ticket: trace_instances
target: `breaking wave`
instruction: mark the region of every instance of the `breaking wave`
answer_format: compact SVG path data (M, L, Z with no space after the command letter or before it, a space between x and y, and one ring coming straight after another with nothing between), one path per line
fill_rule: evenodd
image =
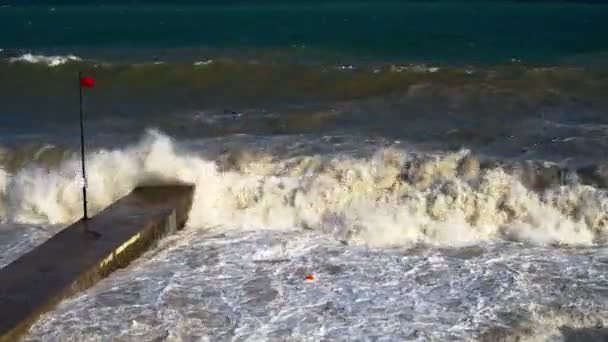
M9 63L25 63L40 64L44 64L50 67L54 67L62 65L71 62L79 62L83 60L79 57L74 55L56 56L34 55L36 54L27 53L17 57L13 57L9 58Z
M98 151L88 156L90 210L97 212L139 185L180 181L196 185L195 197L188 225L192 228L292 229L301 228L320 230L348 243L360 243L378 246L395 246L413 243L424 243L436 245L462 245L502 239L541 244L604 244L608 222L608 197L604 190L574 181L549 184L541 188L530 187L530 177L497 165L489 167L483 165L467 151L455 153L418 155L393 148L381 148L370 158L356 158L346 155L304 156L281 159L270 155L240 151L229 153L212 160L201 157L197 151L187 150L162 133L150 130L138 144L122 149ZM66 224L80 217L79 162L73 155L52 168L30 165L11 173L0 170L0 219L9 222L53 224Z

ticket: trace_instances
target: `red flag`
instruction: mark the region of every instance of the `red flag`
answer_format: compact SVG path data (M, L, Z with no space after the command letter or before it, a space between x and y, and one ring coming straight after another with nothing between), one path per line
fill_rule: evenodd
M94 87L95 81L92 77L88 76L86 76L81 78L80 83L81 87L92 88Z

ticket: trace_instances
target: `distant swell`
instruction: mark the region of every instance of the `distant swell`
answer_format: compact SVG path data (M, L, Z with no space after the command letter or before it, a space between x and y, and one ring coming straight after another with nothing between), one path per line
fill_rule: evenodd
M359 99L390 95L407 96L409 100L426 101L431 98L439 106L448 102L454 107L487 105L493 98L514 99L508 104L501 104L509 111L514 104L526 109L575 101L580 106L590 103L604 104L606 91L605 86L608 76L606 69L590 69L566 67L540 67L517 65L501 65L482 67L472 67L382 64L346 66L338 64L309 65L293 63L231 59L196 60L185 62L158 62L127 64L111 64L81 59L75 56L38 56L28 54L9 58L7 63L0 63L0 101L12 105L37 96L45 100L43 108L37 108L35 103L29 105L33 112L47 111L49 99L69 98L74 73L81 70L98 79L98 90L94 99L100 109L96 112L113 110L116 105L149 103L151 108L164 108L166 112L180 105L189 104L195 107L225 104L258 104L264 101L275 103L291 101L326 101ZM66 101L58 101L57 108ZM27 85L28 93L23 91Z
M196 193L189 223L193 228L222 227L229 229L283 229L302 228L319 230L346 242L385 246L421 243L444 245L474 244L499 239L505 239L543 244L604 244L608 222L608 197L605 191L573 181L565 184L557 183L534 191L515 174L500 167L484 167L467 152L438 155L413 155L397 149L381 149L371 158L353 158L345 155L325 156L307 156L279 159L268 155L240 152L213 160L206 160L193 151L185 152L170 138L153 130L147 134L140 143L123 149L99 151L88 156L90 205L93 211L98 211L140 184L182 182L196 184ZM30 166L11 174L6 172L0 173L0 212L4 220L9 222L67 224L80 216L79 165L77 158L69 158L53 169Z

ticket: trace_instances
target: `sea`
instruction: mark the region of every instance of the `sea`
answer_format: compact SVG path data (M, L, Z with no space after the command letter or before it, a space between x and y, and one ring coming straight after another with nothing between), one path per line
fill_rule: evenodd
M83 89L89 210L95 214L140 185L186 182L197 186L186 228L161 240L157 247L89 289L62 302L33 325L23 341L608 341L608 4L600 1L286 1L4 1L0 1L0 267L6 266L82 216L81 198L78 71L95 79L95 87Z

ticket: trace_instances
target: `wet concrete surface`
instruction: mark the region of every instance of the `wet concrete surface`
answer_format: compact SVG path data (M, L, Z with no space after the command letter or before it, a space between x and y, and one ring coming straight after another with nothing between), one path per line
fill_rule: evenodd
M99 280L118 268L125 267L161 237L184 226L191 206L194 187L187 185L174 186L159 186L139 187L95 216L86 220L81 220L62 230L44 243L0 270L0 341L13 341L19 338L39 316L51 309L62 299L91 286Z

